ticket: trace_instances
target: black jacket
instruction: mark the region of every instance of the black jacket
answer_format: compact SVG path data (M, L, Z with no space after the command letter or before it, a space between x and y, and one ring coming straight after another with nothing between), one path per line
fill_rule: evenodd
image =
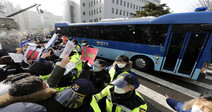
M94 88L93 94L95 94L101 92L101 90L103 90L110 82L110 76L108 72L104 70L103 70L99 72L91 72L91 74L89 80L93 82L94 84L95 90Z

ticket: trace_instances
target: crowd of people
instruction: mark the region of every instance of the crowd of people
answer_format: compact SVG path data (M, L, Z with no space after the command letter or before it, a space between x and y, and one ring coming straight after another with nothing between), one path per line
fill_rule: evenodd
M12 58L7 54L11 52L4 49L0 49L0 65L4 65L0 69L0 112L73 112L138 112L147 112L147 104L140 94L136 90L139 86L140 83L136 74L131 70L132 66L132 63L127 56L123 55L117 56L113 64L109 66L106 60L100 59L96 59L92 65L90 66L87 61L84 62L80 60L82 52L81 48L84 46L93 48L93 46L89 45L86 40L81 41L82 47L81 47L76 39L72 38L60 37L58 37L54 44L48 50L48 52L43 52L38 60L32 60L27 57L27 62L23 61L20 63L15 63ZM193 101L193 103L188 107L184 109L183 104L167 97L167 103L174 109L180 112L212 112L212 92L208 92ZM65 47L67 40L72 41L75 46L71 53L63 58L59 58ZM36 38L33 43L36 43L36 48L40 48L45 50L45 44L49 40ZM16 48L18 54L25 54L25 49L23 48ZM74 68L72 67L74 63Z

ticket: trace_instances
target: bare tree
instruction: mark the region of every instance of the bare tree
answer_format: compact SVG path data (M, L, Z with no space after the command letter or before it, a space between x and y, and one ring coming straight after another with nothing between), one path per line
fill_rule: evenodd
M192 6L192 10L199 7L208 7L207 11L208 9L208 11L212 11L212 0L198 0L198 2L194 5Z

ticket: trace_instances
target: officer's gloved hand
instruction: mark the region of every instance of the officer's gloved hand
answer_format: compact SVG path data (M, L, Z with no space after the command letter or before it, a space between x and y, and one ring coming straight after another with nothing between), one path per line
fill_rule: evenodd
M87 61L83 63L83 68L84 70L88 70L92 68L88 65L88 59Z

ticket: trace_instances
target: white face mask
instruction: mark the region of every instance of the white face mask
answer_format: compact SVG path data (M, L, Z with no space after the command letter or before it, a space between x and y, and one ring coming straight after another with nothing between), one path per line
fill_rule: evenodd
M114 88L114 92L118 94L122 94L126 93L124 89L120 88L119 88L115 86Z
M126 65L127 64L123 64L121 63L116 65L120 68L124 68Z
M87 44L86 43L82 43L83 46Z
M192 112L203 112L200 108L194 105L193 104L191 111Z

